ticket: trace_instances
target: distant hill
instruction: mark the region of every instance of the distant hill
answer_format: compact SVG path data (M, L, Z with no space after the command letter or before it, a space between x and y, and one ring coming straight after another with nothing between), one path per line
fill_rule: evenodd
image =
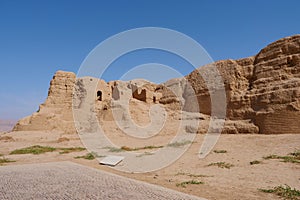
M12 130L12 129L16 123L18 121L14 120L0 120L0 132L3 132Z

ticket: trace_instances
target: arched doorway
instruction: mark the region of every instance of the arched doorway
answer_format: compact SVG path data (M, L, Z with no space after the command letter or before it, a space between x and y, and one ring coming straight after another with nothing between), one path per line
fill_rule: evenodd
M97 91L97 99L100 101L102 101L102 91L98 90L100 91Z

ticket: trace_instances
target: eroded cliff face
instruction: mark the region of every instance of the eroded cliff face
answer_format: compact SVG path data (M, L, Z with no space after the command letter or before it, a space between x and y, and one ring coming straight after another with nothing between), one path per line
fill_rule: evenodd
M251 92L250 90L251 106L256 114L253 122L260 127L260 132L268 134L269 133L299 133L300 123L300 35L285 38L277 41L269 45L265 48L261 50L255 58L253 76L251 80Z
M57 71L50 83L50 87L48 92L48 96L45 103L41 104L38 111L34 113L30 116L24 118L18 121L13 130L14 131L38 131L42 130L49 131L59 131L67 133L72 133L76 132L74 125L72 110L72 102L73 90L76 79L76 75L71 72Z
M227 118L230 120L248 120L259 128L260 133L268 134L293 133L299 133L300 123L299 95L300 91L300 34L295 36L284 38L269 45L260 51L256 56L238 60L229 60L219 61L214 64L218 69L223 79L227 97ZM186 77L193 86L198 97L200 107L200 111L206 114L210 114L210 96L205 83L198 75L205 71L210 67L209 65L199 68Z
M40 106L40 110L32 115L19 121L13 130L57 130L67 132L75 132L72 110L72 103L77 108L81 106L81 101L89 96L89 101L96 104L92 110L97 116L99 120L113 120L110 110L112 105L111 100L120 101L126 96L134 100L132 104L132 114L138 115L146 111L143 107L148 107L153 104L159 104L175 113L182 109L189 112L200 112L206 115L211 115L211 97L206 83L203 78L209 76L212 65L216 66L223 81L226 95L226 122L222 133L258 133L267 134L300 133L300 34L290 37L284 38L273 43L264 48L255 56L237 60L223 60L199 68L184 78L174 79L158 85L142 80L137 80L128 82L114 81L107 83L102 80L88 77L76 79L75 73L58 71L51 82L47 100ZM202 126L198 132L205 132ZM190 98L194 93L197 99ZM97 89L89 90L91 85ZM142 104L137 103L139 100Z

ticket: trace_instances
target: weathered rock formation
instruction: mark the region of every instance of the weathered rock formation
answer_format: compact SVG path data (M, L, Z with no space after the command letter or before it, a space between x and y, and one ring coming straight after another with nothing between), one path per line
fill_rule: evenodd
M227 118L231 120L248 120L259 128L259 132L264 134L299 133L300 127L300 95L300 34L295 36L284 38L273 43L264 48L256 56L238 60L227 60L214 63L218 69L223 78L227 97ZM198 97L201 113L210 114L210 97L204 81L196 75L210 67L209 65L200 68L186 77L193 86ZM249 132L253 132L253 127L251 127Z
M50 83L50 87L49 89L48 96L44 104L41 104L38 111L32 115L24 118L19 121L16 125L13 130L16 131L22 130L25 131L53 130L62 131L68 133L74 133L75 131L72 110L72 102L73 90L76 79L76 74L69 72L57 71Z
M206 115L211 115L211 97L206 83L203 76L209 76L212 65L216 66L223 81L226 94L226 120L223 133L258 133L267 134L300 133L300 34L290 37L284 38L273 43L264 48L255 56L237 60L223 60L199 68L183 78L169 80L165 83L157 85L143 80L135 80L127 82L119 81L106 82L95 78L86 77L77 79L73 73L58 71L51 82L47 100L40 107L39 111L19 121L13 130L59 130L69 132L75 132L72 107L76 109L83 105L82 102L88 99L96 106L90 108L91 112L95 113L99 120L114 120L111 111L112 106L118 106L123 110L122 103L112 104L112 100L120 102L129 98L143 102L143 106L155 104L159 104L175 112L181 109L188 112L199 112ZM195 127L187 127L187 132L195 129ZM203 128L199 128L199 132L205 132ZM138 105L133 109L139 111ZM196 95L196 100L190 97ZM96 89L90 90L91 86ZM132 104L137 105L136 101ZM216 105L221 107L225 105Z
M254 70L250 85L251 91L249 95L251 102L251 106L256 114L253 120L260 128L260 132L268 134L269 133L299 133L300 123L300 36L298 35L291 37L282 39L265 47L255 58L254 63Z

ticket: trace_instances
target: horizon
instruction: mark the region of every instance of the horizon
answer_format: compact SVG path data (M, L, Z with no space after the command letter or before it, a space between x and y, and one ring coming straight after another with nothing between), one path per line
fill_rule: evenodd
M77 73L80 66L90 51L94 49L99 43L116 34L130 29L144 27L162 27L178 31L192 38L202 45L214 61L230 59L240 59L256 55L265 46L282 38L295 35L300 33L300 29L294 25L299 22L300 17L297 13L300 2L293 0L282 2L254 1L248 4L237 1L220 2L216 1L191 1L187 3L167 1L162 2L156 1L147 2L131 1L130 3L118 1L106 2L89 1L85 3L78 1L74 2L62 1L49 1L41 2L33 0L29 1L0 1L0 18L2 26L2 32L0 38L1 45L0 50L2 57L0 61L2 72L0 82L2 86L0 92L1 99L0 108L0 120L17 120L29 115L36 111L41 103L46 99L50 81L56 71L61 70ZM193 66L177 56L170 53L153 50L143 50L130 53L120 57L113 63L103 76L104 81L119 80L122 75L133 67L147 63L160 63L171 67L179 71L183 76L193 71ZM166 73L163 78L173 78L177 74Z

